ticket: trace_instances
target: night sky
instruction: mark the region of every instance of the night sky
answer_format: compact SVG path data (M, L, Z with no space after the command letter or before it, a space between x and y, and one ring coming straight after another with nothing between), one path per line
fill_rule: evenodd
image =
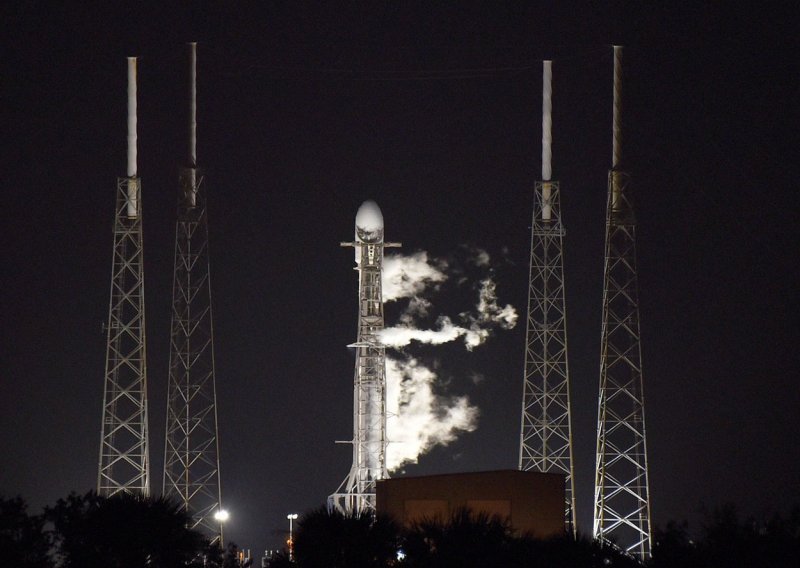
M561 182L565 245L568 324L579 529L590 533L596 424L606 185L611 158L612 43L625 45L623 153L636 192L642 336L653 523L686 518L696 530L706 509L733 501L744 514L762 515L800 502L799 284L800 74L797 17L764 8L672 10L615 3L550 7L501 2L438 9L405 2L380 8L260 7L170 9L62 7L33 3L4 3L0 11L0 183L2 230L0 392L0 494L25 496L34 512L73 491L84 492L96 486L103 380L116 177L125 175L126 55L139 55L139 172L142 179L152 490L161 492L177 176L186 152L186 47L187 41L198 41L198 163L205 170L209 202L223 502L231 513L226 536L257 554L280 545L288 514L320 506L345 478L352 460L351 447L333 443L352 437L352 384L357 284L352 252L338 243L352 239L355 212L364 199L375 199L384 213L387 240L402 242L405 255L420 251L455 263L479 247L489 254L499 302L517 307L521 323L468 353L461 345L410 346L406 353L436 365L441 396L465 396L480 409L479 427L403 469L408 476L517 467L533 186L541 174L541 59L553 59L553 176ZM433 314L457 314L474 304L474 274L430 296ZM400 306L388 304L387 323L396 323Z

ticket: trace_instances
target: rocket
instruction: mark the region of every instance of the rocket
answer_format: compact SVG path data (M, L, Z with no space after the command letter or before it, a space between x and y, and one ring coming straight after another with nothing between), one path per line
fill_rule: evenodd
M385 349L377 335L384 327L382 288L382 262L385 247L398 247L400 243L384 243L384 220L380 209L374 201L368 199L359 207L355 219L355 237L353 242L342 242L341 246L352 246L355 250L355 258L359 281L358 304L358 333L356 342L348 346L356 350L354 378L353 440L353 464L349 473L336 492L328 497L329 508L335 508L343 512L374 510L376 481L389 477L386 466L386 406Z

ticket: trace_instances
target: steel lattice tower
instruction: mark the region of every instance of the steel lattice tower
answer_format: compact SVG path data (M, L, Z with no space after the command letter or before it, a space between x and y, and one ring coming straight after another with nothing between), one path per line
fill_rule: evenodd
M564 228L561 221L559 183L551 180L551 61L545 61L543 72L543 113L542 180L535 183L531 241L527 328L519 461L519 470L562 473L566 476L565 495L565 525L572 533L575 529L575 514L569 379L567 351L566 317L564 292L563 249Z
M190 46L190 76L189 165L182 172L178 199L174 262L173 295L171 315L170 370L169 376L163 490L164 495L180 502L193 517L191 528L200 530L214 541L222 538L222 525L214 516L221 508L221 496L215 384L215 374L206 198L202 175L198 172L196 154L196 43Z
M121 492L149 495L149 463L146 373L145 323L141 187L137 171L137 115L136 58L130 57L128 61L128 142L127 177L118 179L117 183L109 312L106 329L107 333L103 411L97 489L99 495L108 496Z
M651 534L642 370L636 254L636 220L628 174L621 169L620 91L621 87L621 47L614 46L614 73L613 160L608 180L600 378L593 534L596 538L611 541L640 560L648 559L651 549Z
M359 274L359 294L358 335L356 343L349 346L357 350L354 377L354 421L353 464L349 473L336 492L328 497L328 508L347 513L362 511L375 511L376 481L389 477L386 466L386 403L385 348L377 334L384 329L382 282L383 248L399 246L399 243L385 243L383 218L380 209L374 201L365 201L357 211L355 241L341 244L355 247L356 270Z

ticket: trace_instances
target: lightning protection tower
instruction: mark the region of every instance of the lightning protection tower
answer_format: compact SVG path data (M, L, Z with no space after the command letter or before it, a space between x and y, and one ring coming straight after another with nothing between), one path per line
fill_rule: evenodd
M328 509L348 513L375 510L376 481L389 477L386 466L386 403L385 348L378 338L378 333L384 329L384 317L381 279L384 247L398 247L400 243L385 243L383 216L375 201L368 200L363 203L357 212L355 226L355 241L340 244L355 247L356 270L359 274L359 293L358 335L356 343L349 346L357 350L354 377L354 431L353 446L353 463L350 472L337 491L328 497Z
M611 541L640 560L648 559L651 549L651 534L643 388L636 253L636 221L628 173L621 169L621 47L614 46L613 142L612 167L608 176L602 328L593 533L595 538Z
M137 172L137 59L128 57L128 114L127 177L117 179L115 218L113 230L113 252L109 312L106 328L107 334L103 411L97 489L100 495L109 496L122 492L149 495L149 455L148 444L143 253L141 185Z
M519 470L562 473L566 476L565 507L565 524L568 531L575 532L575 515L569 378L567 352L566 316L564 293L563 249L564 228L561 220L559 182L551 180L552 73L550 61L543 61L542 180L535 183L531 241L527 329L519 460Z
M190 43L190 100L188 166L182 170L178 200L175 244L169 375L163 489L163 495L176 499L193 516L190 527L201 531L213 541L222 541L222 525L215 515L221 511L221 496L215 382L215 374L206 195L203 177L197 169L196 150L196 43Z

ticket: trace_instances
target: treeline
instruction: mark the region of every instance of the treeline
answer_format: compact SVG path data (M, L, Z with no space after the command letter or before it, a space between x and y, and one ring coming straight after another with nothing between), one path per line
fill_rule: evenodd
M420 522L404 530L391 519L380 515L374 518L368 513L346 515L321 508L303 516L298 523L291 559L286 551L269 562L269 568L360 568L395 567L399 568L544 567L624 567L637 568L639 564L613 547L588 540L565 537L542 540L517 536L508 524L497 517L472 513L466 509L456 510L446 522L432 521Z
M740 518L735 507L729 504L707 514L697 537L692 538L686 523L669 522L665 530L655 530L652 558L648 565L657 568L733 568L737 567L760 568L787 568L800 566L800 506L794 506L787 518L777 514L768 519Z
M322 507L304 515L297 524L291 555L287 548L269 561L269 568L609 568L636 568L642 565L612 545L600 543L588 538L567 536L542 540L517 534L500 518L459 510L443 522L425 521L404 529L387 517L364 514L344 515ZM29 514L23 498L0 498L0 568L241 568L235 544L223 551L196 531L186 528L190 519L180 506L163 498L147 498L124 494L107 499L90 492L84 496L72 494L39 514ZM709 514L695 537L691 537L686 524L669 523L664 530L655 530L652 557L643 564L652 568L795 568L800 565L800 507L795 507L788 517L777 515L765 520L741 519L733 506L725 506Z
M106 498L91 492L84 495L71 494L37 515L30 515L22 497L0 498L0 568L239 568L236 545L232 544L223 551L197 531L187 528L190 518L180 505L164 498L149 498L127 494Z
M444 522L420 522L403 531L392 519L366 514L345 515L321 508L305 515L298 523L291 557L286 550L271 561L268 568L558 568L639 568L641 564L612 545L600 543L588 538L566 536L542 540L516 534L509 525L498 518L459 510ZM787 519L776 515L768 521L740 520L733 506L726 506L709 515L696 540L690 538L686 524L671 523L655 533L652 555L643 565L654 568L797 568L800 564L800 508L795 508Z

